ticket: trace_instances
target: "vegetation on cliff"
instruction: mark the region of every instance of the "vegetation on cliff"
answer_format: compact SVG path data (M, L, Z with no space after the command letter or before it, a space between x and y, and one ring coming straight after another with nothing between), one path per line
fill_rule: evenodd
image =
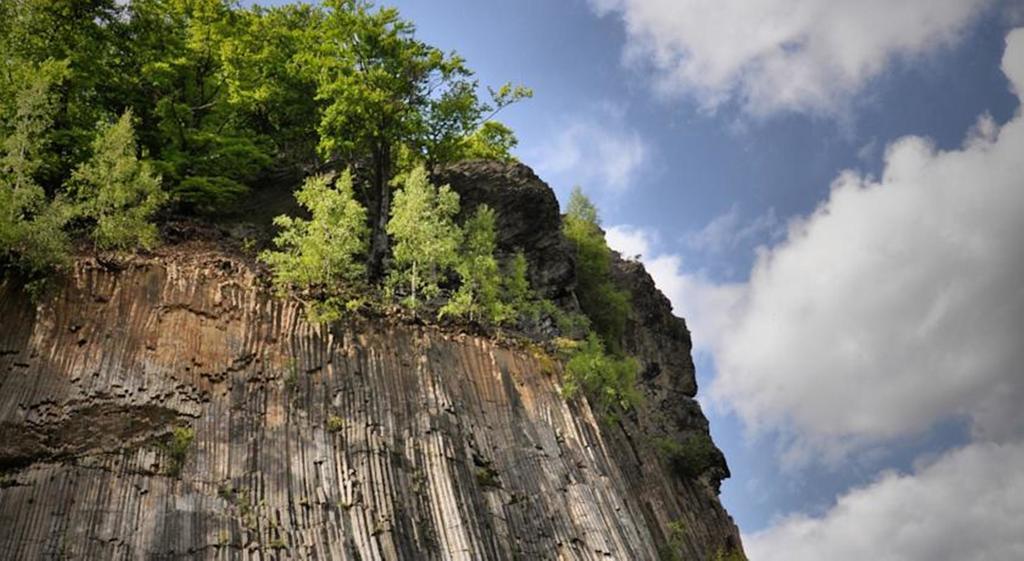
M577 188L570 199L562 233L576 252L576 299L558 305L537 296L529 282L529 265L522 253L497 253L498 210L482 205L462 210L458 193L429 179L441 167L470 157L510 162L516 135L492 118L504 108L533 94L529 89L509 84L488 91L487 101L463 59L417 39L414 25L390 8L378 8L365 0L327 0L316 6L295 3L273 8L243 8L227 0L96 0L88 2L17 0L0 5L0 204L0 266L39 278L65 265L75 244L90 244L100 250L127 251L152 248L159 240L159 222L171 216L214 221L233 211L250 188L291 189L306 215L276 217L277 235L259 258L269 266L278 292L300 296L315 321L332 321L367 303L400 306L486 326L536 326L553 319L547 333L568 335L577 341L566 347L566 396L581 391L608 416L635 405L637 364L622 353L621 344L630 298L611 281L611 257L594 207ZM307 177L297 186L279 178Z
M351 168L358 199L367 211L370 245L364 259L371 277L379 280L388 251L387 224L393 179L423 164L429 172L438 166L469 157L507 159L516 139L510 129L491 120L500 109L532 94L529 89L508 84L491 91L489 101L482 100L472 73L461 58L416 39L414 26L391 8L377 8L365 0L328 0L317 6L296 3L272 8L243 8L228 0L92 0L14 0L0 4L0 94L1 182L0 252L6 265L38 276L65 264L73 242L88 239L105 248L149 247L154 241L153 216L158 207L179 216L216 216L232 212L250 187L281 184L278 178ZM96 136L116 134L139 142L97 156ZM81 174L116 174L131 182L104 193ZM71 198L93 227L83 230L69 207ZM129 226L130 232L115 240L116 224Z
M365 223L366 211L354 198L351 172L346 171L335 181L332 176L320 175L307 179L302 188L296 192L296 201L311 214L310 220L281 215L274 220L280 231L274 242L278 250L267 250L259 255L271 268L275 285L282 294L292 289L308 297L310 314L316 319L328 320L337 318L337 308L345 299L345 291L363 279L365 268L361 258L366 249L367 228Z
M602 232L596 208L577 186L571 194L564 220L563 233L575 248L577 257L576 268L577 286L576 293L580 306L591 322L593 328L608 347L618 352L630 306L628 292L617 288L611 278L611 251Z

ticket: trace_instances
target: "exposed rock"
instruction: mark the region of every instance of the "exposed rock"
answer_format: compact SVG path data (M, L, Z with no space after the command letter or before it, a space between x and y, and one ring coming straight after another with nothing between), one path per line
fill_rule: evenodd
M0 550L9 559L466 559L591 559L654 560L667 550L676 558L707 560L740 545L738 532L715 493L726 464L693 478L674 473L657 442L707 434L707 422L697 405L688 331L638 263L616 262L616 281L633 293L633 312L624 345L642 363L646 404L616 423L600 422L582 398L567 403L559 394L560 366L536 347L383 318L352 320L328 327L308 324L301 303L272 296L251 263L225 252L220 242L185 242L109 267L86 257L36 305L11 280L0 286ZM538 280L552 294L571 299L572 265L558 230L557 204L549 189L525 167L472 163L450 169L446 180L463 194L464 207L486 201L503 214L502 248L526 250ZM188 425L195 437L179 451L171 444L171 429Z
M708 422L696 400L697 387L694 366L691 354L692 343L689 331L684 320L673 315L671 303L656 287L652 278L638 261L625 259L613 253L612 271L614 280L618 286L629 291L631 295L631 309L622 343L626 353L640 360L640 380L646 399L640 407L640 414L634 417L639 426L638 432L660 439L681 443L696 435L707 437L709 429ZM730 476L724 455L715 447L713 453L714 458L704 475L706 481L717 491L722 480Z
M498 250L506 256L520 250L524 252L529 264L529 275L534 288L543 296L559 302L569 298L575 285L574 256L571 247L561 234L561 223L559 205L552 190L528 167L520 163L508 164L483 160L458 163L443 169L433 180L440 185L447 184L459 194L463 218L474 212L478 205L487 204L497 212Z

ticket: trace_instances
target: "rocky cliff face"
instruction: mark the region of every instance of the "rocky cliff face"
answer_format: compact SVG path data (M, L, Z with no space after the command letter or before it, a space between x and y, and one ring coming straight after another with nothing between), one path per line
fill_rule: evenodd
M559 395L560 366L530 343L505 342L386 318L356 319L330 326L309 325L299 303L270 296L253 264L208 241L175 244L113 269L85 256L48 296L34 304L12 280L0 285L0 549L10 559L710 559L740 547L737 530L717 500L717 482L727 473L721 457L700 474L685 477L672 468L657 442L705 433L708 427L696 401L688 332L638 263L619 261L616 278L635 295L627 347L642 362L645 404L614 424L596 419L583 399L566 403ZM562 265L556 215L506 238L505 247L528 250L541 287L572 287L571 268ZM530 171L494 168L488 180L500 195L486 199L505 216L525 204L550 204L554 196ZM503 199L502 180L526 191L523 197ZM468 182L475 172L470 165L461 171Z

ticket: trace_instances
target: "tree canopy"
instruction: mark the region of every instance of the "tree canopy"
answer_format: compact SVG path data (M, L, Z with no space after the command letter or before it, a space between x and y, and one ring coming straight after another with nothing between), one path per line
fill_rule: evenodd
M167 194L161 190L159 176L154 174L149 162L141 161L136 156L137 149L131 113L129 109L114 123L101 126L94 141L92 155L74 171L69 182L69 191L74 200L74 215L93 222L89 234L98 248L124 250L137 247L150 249L158 242L157 227L151 221L152 217L167 200Z
M441 310L441 314L462 317L467 317L471 320L482 320L497 324L513 319L514 309L504 301L502 290L502 281L499 266L494 254L496 247L495 212L486 205L480 205L463 226L463 247L456 270L460 279L460 286L448 303Z
M618 352L630 306L629 293L616 287L611 278L611 252L601 228L596 208L579 187L575 187L571 194L563 224L563 232L576 251L577 295L580 306L589 319L593 327L609 349Z
M412 308L417 307L422 298L430 298L438 294L441 279L458 261L462 232L453 220L459 211L459 196L446 185L438 188L430 184L425 167L421 165L408 174L401 189L396 193L387 230L394 243L389 283L392 288L409 290L405 303Z
M414 25L392 8L381 8L366 0L326 0L318 5L296 2L274 7L244 7L233 0L10 0L0 3L0 143L4 170L0 232L4 262L42 271L58 265L76 235L89 235L95 243L112 247L147 246L156 241L152 227L141 233L139 220L150 221L159 202L169 204L170 215L212 218L237 210L251 188L295 189L303 176L350 167L354 197L367 209L365 218L372 242L367 251L370 277L380 278L387 252L392 180L421 164L430 172L440 165L465 158L509 159L516 140L511 130L491 119L503 108L532 94L529 89L508 84L484 92L463 59L418 39ZM70 204L87 192L104 194L106 209L72 217ZM110 195L132 191L148 204L130 213L127 203L108 204ZM102 191L94 180L104 174L135 175L120 188ZM110 238L119 223L134 224L132 242ZM116 169L108 164L116 151L126 167ZM79 228L81 220L90 221L97 230ZM119 120L130 113L129 125Z

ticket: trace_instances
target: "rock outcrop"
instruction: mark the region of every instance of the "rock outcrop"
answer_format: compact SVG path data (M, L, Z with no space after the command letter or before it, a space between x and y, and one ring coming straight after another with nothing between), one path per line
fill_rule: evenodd
M533 343L492 339L386 317L366 317L327 326L308 324L300 303L270 295L256 265L215 243L193 241L173 245L113 268L85 255L44 298L33 304L14 280L0 284L0 549L9 559L467 559L709 559L740 548L738 532L717 498L717 482L727 473L724 460L693 476L681 476L666 459L657 442L708 432L696 400L688 332L638 263L618 261L615 278L634 293L634 310L625 347L641 361L645 404L613 424L596 418L583 398L567 402L559 395L560 365ZM521 219L533 225L502 236L506 250L523 249L541 272L538 281L556 296L559 285L571 296L572 268L560 270L557 255L564 255L554 197L527 168L494 168L477 192L466 188L480 170L447 176L464 198L493 205L512 229Z
M570 298L575 284L574 253L561 233L559 204L552 190L528 167L519 163L508 164L483 160L477 160L456 164L443 169L433 178L438 185L446 184L459 194L463 219L483 203L497 211L498 252L507 256L521 250L527 258L531 285L544 297L563 302Z

